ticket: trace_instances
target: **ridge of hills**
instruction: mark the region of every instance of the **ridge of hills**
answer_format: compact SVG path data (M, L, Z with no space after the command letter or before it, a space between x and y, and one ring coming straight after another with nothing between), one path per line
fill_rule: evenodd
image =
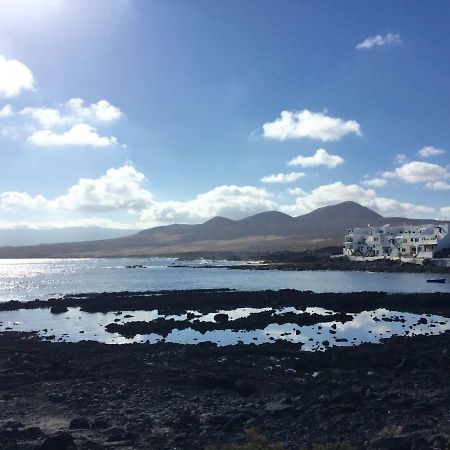
M240 220L233 220L222 217L215 217L201 224L194 225L176 224L151 228L125 237L92 241L12 247L0 247L0 258L90 257L159 256L179 256L199 255L219 257L241 256L241 257L281 251L299 251L334 246L341 246L346 229L366 226L370 224L377 226L386 224L397 225L404 223L415 224L440 222L432 219L410 219L402 217L384 217L374 211L355 202L347 201L338 204L322 207L300 216L292 217L279 211L271 211L259 213Z

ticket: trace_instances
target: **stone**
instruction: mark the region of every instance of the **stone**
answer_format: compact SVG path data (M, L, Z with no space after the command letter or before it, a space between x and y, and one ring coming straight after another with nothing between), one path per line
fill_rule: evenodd
M51 436L44 440L39 450L65 450L70 448L74 444L74 440L72 435L68 432L62 432Z
M84 417L78 417L73 419L72 419L69 426L69 429L73 430L80 429L89 429L90 427L90 423L88 419Z

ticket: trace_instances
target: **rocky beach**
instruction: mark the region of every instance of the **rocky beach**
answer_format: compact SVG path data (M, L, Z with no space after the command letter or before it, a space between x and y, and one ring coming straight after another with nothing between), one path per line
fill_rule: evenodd
M286 449L321 448L364 448L381 449L446 448L450 439L450 386L448 382L450 333L426 334L406 337L395 336L378 343L344 347L334 346L331 327L330 334L324 337L326 351L301 351L302 345L280 339L259 345L217 345L210 343L187 345L169 343L110 345L92 341L72 342L50 342L34 333L4 331L0 335L0 448L7 449L213 449L236 448L248 441L249 430ZM294 307L301 311L309 307L330 309L334 314L317 313L280 316L279 322L347 323L355 312L382 307L421 315L410 331L426 324L436 327L429 315L450 316L450 296L446 294L389 295L382 293L324 294L294 291L237 292L226 290L197 290L131 293L86 294L44 301L2 303L0 307L3 311L46 309L53 308L54 317L63 317L66 308L80 307L83 311L120 313L117 320L108 325L125 334L141 333L143 327L164 336L171 327L197 326L200 330L225 328L254 329L277 319L265 311L239 318L225 317L217 311L247 306L279 308ZM167 315L180 314L192 309L215 314L213 322L201 322L190 316L171 324L169 319L143 322L120 320L121 315L154 308ZM385 318L386 322L403 320L400 314Z

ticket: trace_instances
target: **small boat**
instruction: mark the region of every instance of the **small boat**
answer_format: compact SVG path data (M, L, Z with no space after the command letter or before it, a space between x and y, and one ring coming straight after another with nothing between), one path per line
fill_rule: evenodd
M446 279L444 278L441 278L437 279L428 279L427 282L430 283L445 283L446 281Z

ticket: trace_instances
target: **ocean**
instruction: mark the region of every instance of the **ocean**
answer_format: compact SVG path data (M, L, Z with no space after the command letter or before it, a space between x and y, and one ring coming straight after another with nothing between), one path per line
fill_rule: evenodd
M432 284L425 282L431 275L416 273L386 273L327 271L303 271L293 272L273 270L252 270L228 269L223 267L243 263L230 261L188 260L179 261L173 258L113 258L99 259L90 258L86 259L22 259L0 260L0 301L44 299L75 293L188 289L211 288L230 288L240 290L275 290L287 288L317 292L341 292L384 291L392 293L437 292L450 292L450 275L438 276L447 278L447 284ZM201 268L193 267L200 265L214 265L222 267ZM187 265L189 267L172 267L177 264ZM143 268L126 268L137 265Z

